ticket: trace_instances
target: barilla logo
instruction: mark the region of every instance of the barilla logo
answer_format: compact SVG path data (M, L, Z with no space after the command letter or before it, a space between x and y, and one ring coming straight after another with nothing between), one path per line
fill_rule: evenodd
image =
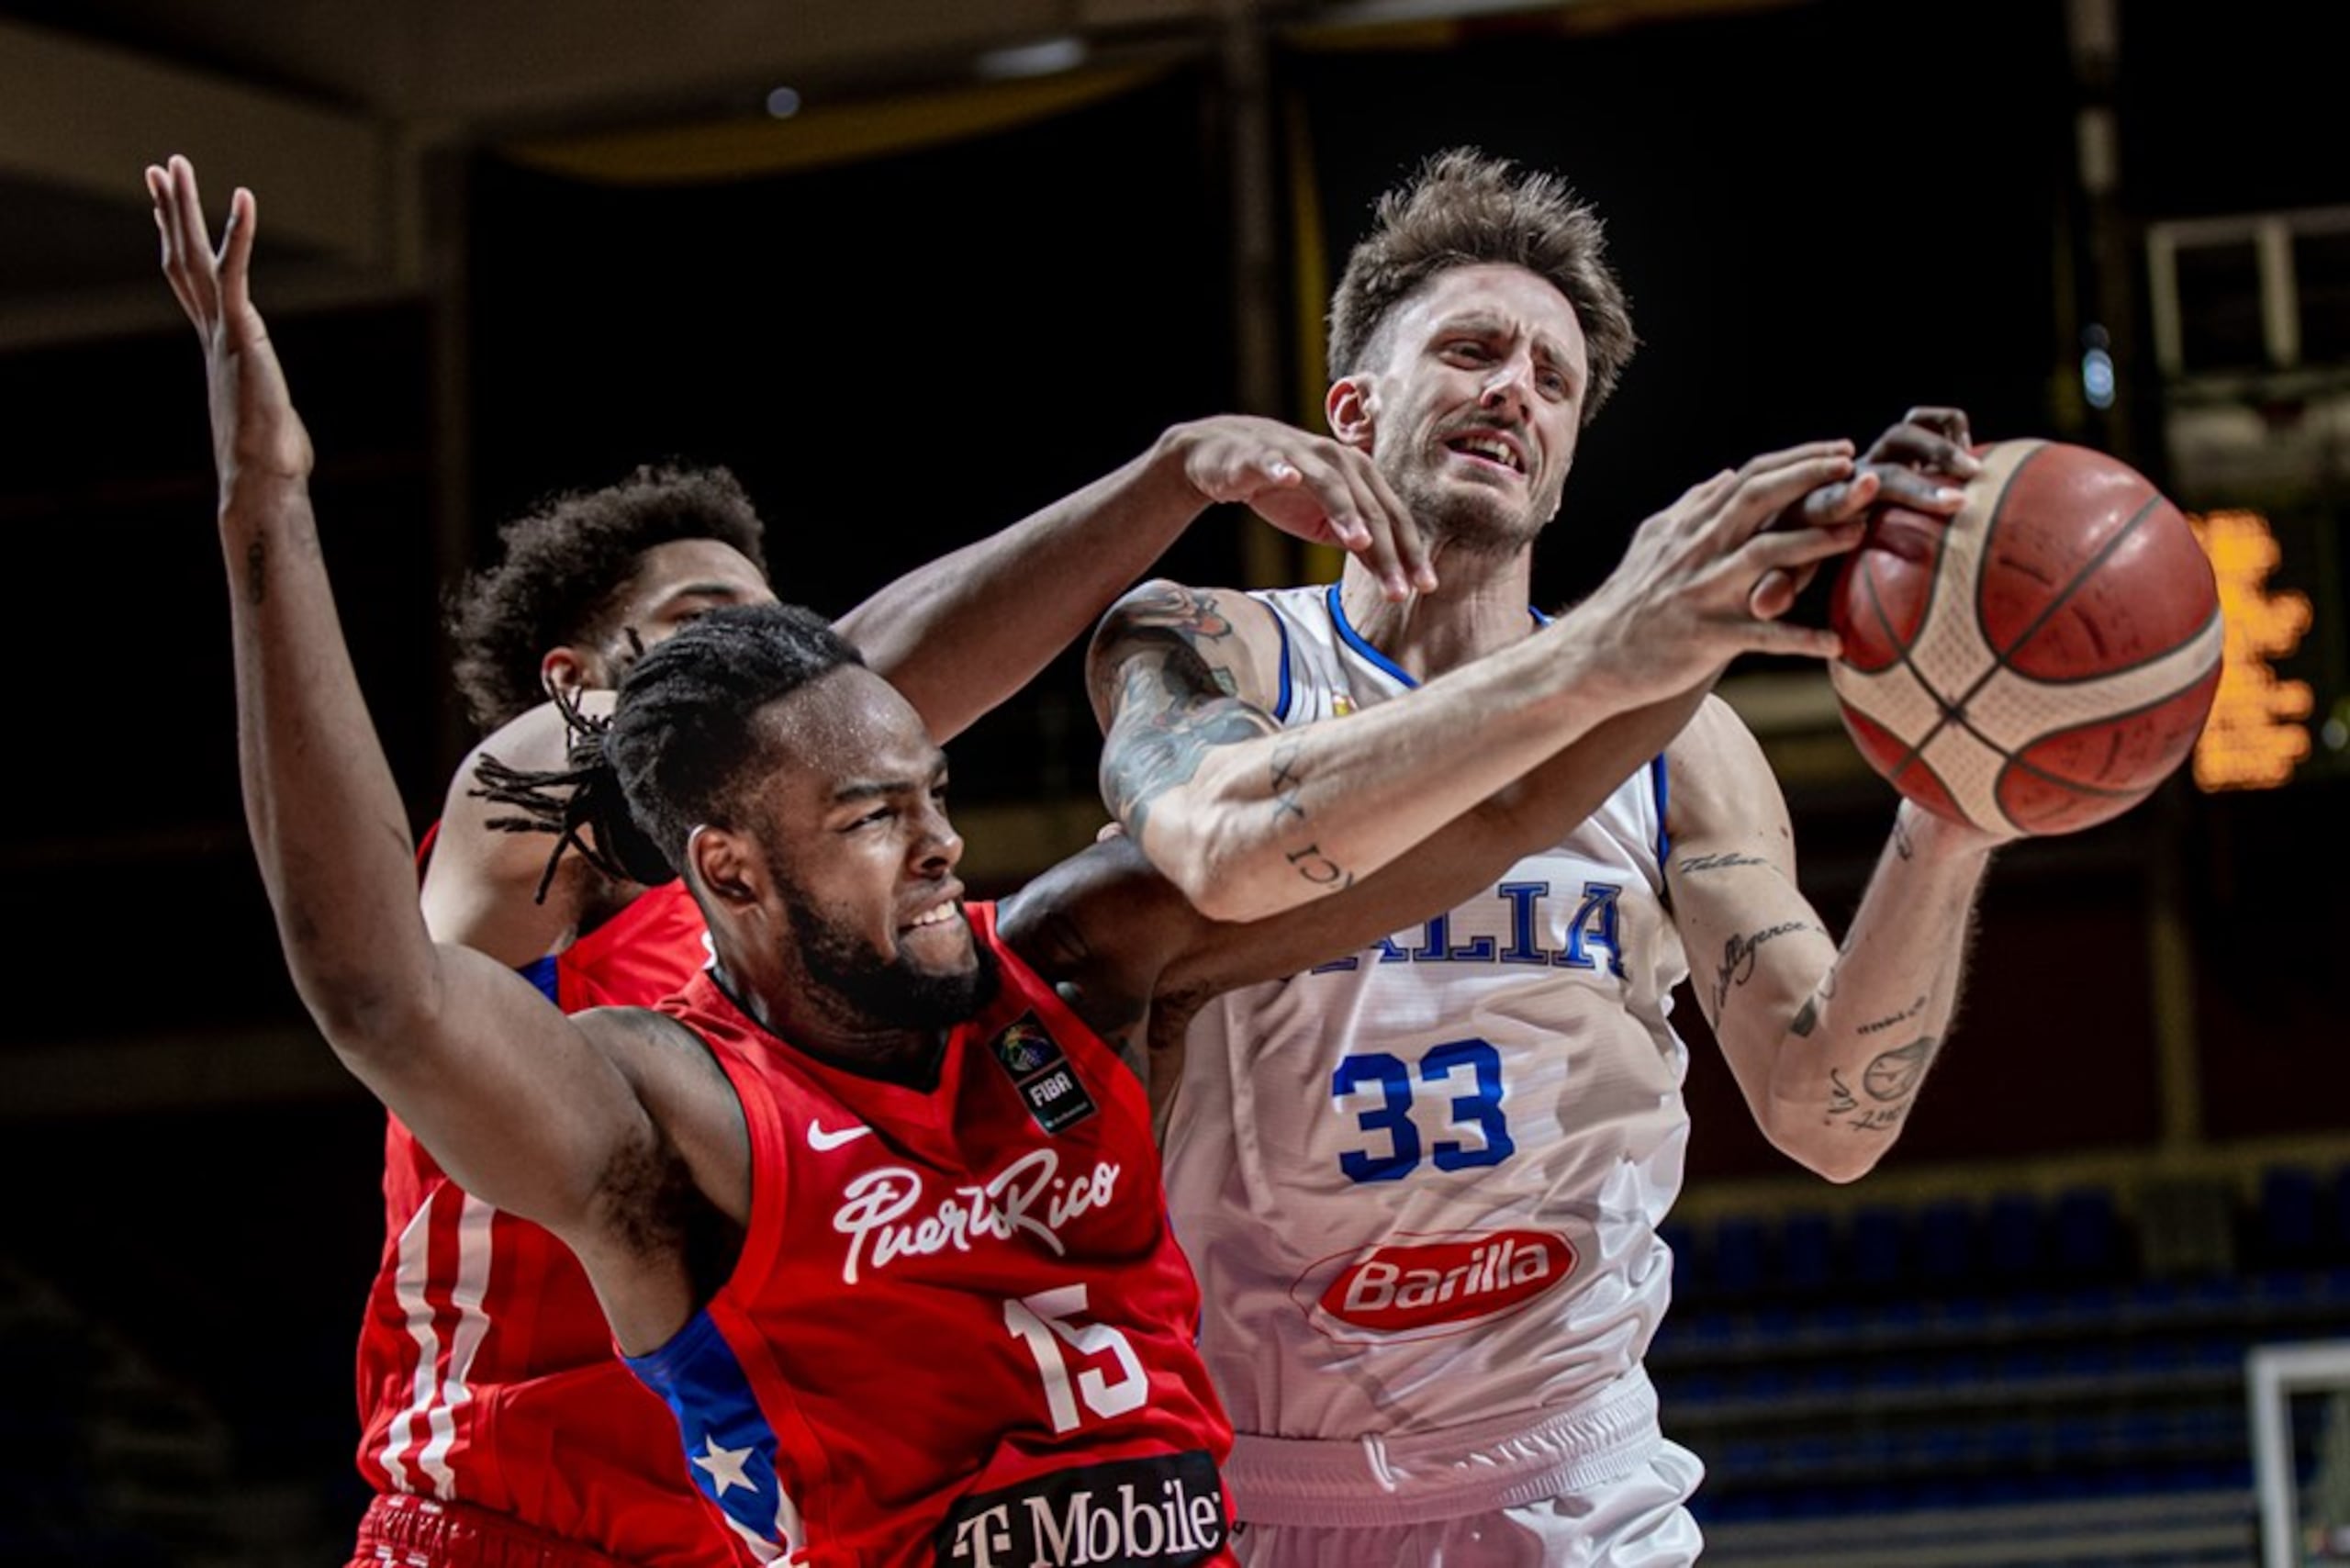
M1344 1269L1318 1297L1321 1313L1357 1328L1404 1333L1442 1326L1458 1327L1509 1314L1564 1281L1576 1266L1576 1253L1563 1237L1519 1229L1409 1246L1380 1246Z

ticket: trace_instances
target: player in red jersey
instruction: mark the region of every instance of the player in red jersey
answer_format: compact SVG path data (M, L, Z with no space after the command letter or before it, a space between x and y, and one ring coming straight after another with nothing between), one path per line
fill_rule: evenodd
M376 1494L362 1523L352 1562L471 1568L511 1548L584 1566L612 1559L668 1568L711 1568L734 1561L733 1548L691 1485L666 1412L617 1360L595 1294L573 1254L543 1228L484 1203L453 1182L396 1115L386 1127L384 1249L358 1342L359 1468ZM610 857L567 857L548 879L545 839L495 830L509 811L477 782L486 756L529 767L560 762L571 732L552 696L597 709L631 658L715 607L769 599L760 518L724 470L647 467L605 488L563 495L502 530L503 558L468 581L451 618L459 687L486 737L457 772L429 844L421 902L433 937L472 946L523 970L568 1013L605 1004L648 1005L682 985L708 957L704 921L681 882L638 883ZM1420 565L1413 533L1391 532L1382 497L1343 451L1268 421L1222 419L1177 427L1146 457L1013 527L907 575L843 618L839 627L909 692L935 734L950 736L1030 678L1173 538L1169 491L1189 485L1200 499L1248 501L1281 526L1362 551L1396 587ZM1059 596L1032 592L1046 558ZM1000 613L1016 589L1024 613Z
M712 920L714 967L666 1012L606 1007L570 1019L481 952L431 941L414 900L404 812L344 652L307 499L310 450L246 290L252 206L241 191L221 258L211 255L190 175L153 172L172 281L207 342L236 645L248 812L289 962L308 1006L347 1064L483 1197L544 1225L579 1255L617 1340L678 1413L697 1481L759 1557L836 1561L1225 1562L1225 1506L1214 1467L1228 1437L1191 1338L1197 1300L1166 1224L1135 1050L1152 1007L1294 969L1441 907L1563 826L1685 717L1695 695L1673 694L1600 726L1601 703L1550 706L1560 745L1589 731L1595 756L1540 763L1528 790L1490 797L1351 890L1249 927L1205 920L1122 839L1095 845L995 909L963 910L940 756L913 708L816 617L774 606L726 607L653 649L632 670L609 745L638 816ZM1742 498L1721 541L1761 571L1848 549L1852 531L1765 534L1759 525L1815 486L1850 474L1844 455L1810 450L1705 489Z

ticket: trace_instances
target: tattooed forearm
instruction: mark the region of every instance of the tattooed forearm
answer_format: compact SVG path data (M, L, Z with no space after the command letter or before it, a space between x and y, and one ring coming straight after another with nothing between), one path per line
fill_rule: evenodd
M1907 1046L1882 1054L1869 1063L1863 1073L1863 1087L1873 1098L1883 1103L1904 1100L1913 1095L1939 1043L1930 1037L1922 1037Z
M1892 834L1892 846L1899 858L1906 861L1914 858L1916 851L1907 823L1897 814Z
M1743 985L1752 975L1757 951L1765 944L1781 936L1802 931L1819 931L1820 927L1807 922L1788 922L1729 939L1716 979L1714 994L1715 1009L1718 1017L1733 985Z
M1899 1013L1876 1020L1862 1024L1856 1031L1860 1036L1880 1032L1925 1012L1929 1002L1929 997L1922 993L1908 1007Z
M1906 1117L1909 1106L1906 1103L1874 1108L1853 1116L1845 1124L1851 1130L1857 1132L1886 1132L1897 1128Z
M1292 743L1277 749L1271 759L1270 770L1276 822L1292 816L1302 820L1307 815L1298 798L1303 780L1292 766L1302 748L1295 743Z
M1770 862L1758 857L1731 852L1728 853L1691 856L1680 861L1680 869L1685 874L1737 868L1767 866Z
M249 604L257 608L264 602L266 584L266 553L263 540L256 538L249 544L246 554L246 588Z

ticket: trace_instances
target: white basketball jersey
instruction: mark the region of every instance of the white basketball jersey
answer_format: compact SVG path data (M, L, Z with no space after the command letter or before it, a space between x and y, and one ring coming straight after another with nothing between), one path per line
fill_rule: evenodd
M1656 1230L1682 1184L1686 1123L1681 1092L1687 1055L1666 1017L1686 959L1662 904L1664 767L1661 758L1619 786L1598 812L1556 847L1520 861L1494 886L1447 913L1315 971L1224 995L1195 1020L1165 1160L1177 1231L1203 1287L1203 1348L1235 1424L1243 1433L1326 1440L1407 1434L1556 1411L1597 1396L1636 1372L1669 1297L1671 1259ZM1261 592L1286 638L1277 717L1289 725L1343 714L1397 695L1415 683L1345 622L1336 587Z

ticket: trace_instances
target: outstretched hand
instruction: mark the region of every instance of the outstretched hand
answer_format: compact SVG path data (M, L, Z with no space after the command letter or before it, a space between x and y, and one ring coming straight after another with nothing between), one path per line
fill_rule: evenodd
M1388 598L1396 601L1437 586L1426 544L1409 511L1362 450L1270 419L1228 414L1193 421L1176 428L1186 481L1208 502L1245 504L1275 527L1310 542L1332 544L1360 556L1380 580Z
M1741 652L1831 658L1840 648L1833 632L1781 622L1795 595L1766 590L1766 585L1805 581L1821 562L1856 547L1863 531L1856 516L1785 526L1805 497L1830 484L1874 496L1875 487L1857 485L1850 442L1818 442L1762 455L1695 486L1637 529L1623 560L1598 589L1569 613L1589 625L1595 620L1600 644L1617 650L1624 684L1643 700L1662 699L1710 682Z
M1981 462L1974 456L1968 418L1961 409L1918 406L1884 431L1863 455L1851 480L1823 487L1803 498L1800 520L1814 523L1838 521L1860 515L1871 505L1889 504L1943 518L1956 514L1964 501L1963 484L1981 473Z
M1972 454L1968 419L1962 409L1937 407L1913 407L1876 439L1848 477L1821 486L1805 496L1786 521L1799 526L1822 527L1863 520L1876 507L1890 504L1944 520L1955 515L1964 501L1963 484L1981 472L1981 463ZM1818 569L1817 563L1799 570L1769 572L1754 585L1751 606L1757 617L1774 619L1789 610Z
M312 466L312 444L293 404L264 322L250 300L249 278L257 210L250 190L235 189L218 252L212 245L192 164L174 154L164 166L148 166L145 175L161 236L162 270L205 347L216 465L224 500L241 482L305 481Z

